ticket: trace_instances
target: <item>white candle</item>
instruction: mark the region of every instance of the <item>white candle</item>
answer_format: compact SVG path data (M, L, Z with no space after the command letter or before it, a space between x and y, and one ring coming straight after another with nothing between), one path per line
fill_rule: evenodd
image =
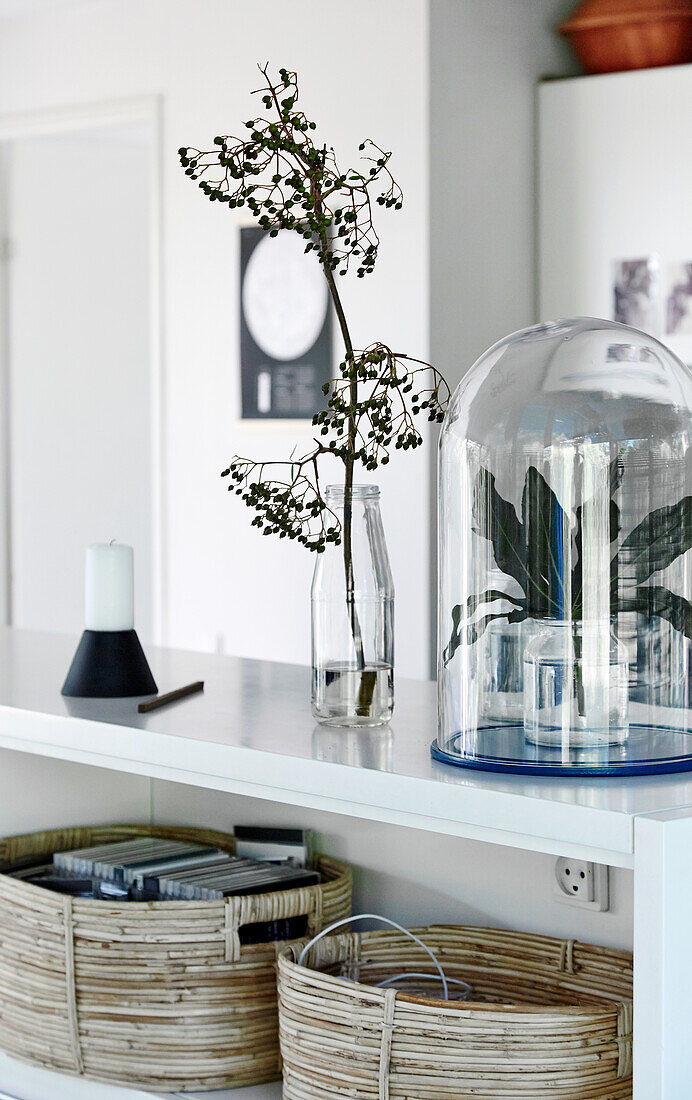
M132 547L113 542L109 544L95 544L88 547L86 553L85 592L85 625L87 630L104 631L124 631L134 629L134 563Z

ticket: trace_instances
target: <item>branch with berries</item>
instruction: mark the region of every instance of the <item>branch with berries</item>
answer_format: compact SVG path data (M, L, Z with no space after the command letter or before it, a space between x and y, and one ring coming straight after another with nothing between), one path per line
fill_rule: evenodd
M210 200L227 205L230 210L245 208L255 217L259 226L275 237L281 228L299 232L306 240L305 252L316 251L320 263L344 276L354 260L359 278L373 271L380 242L373 223L373 204L400 210L404 199L388 168L391 155L368 139L359 146L367 167L363 170L340 171L332 148L315 145L310 134L317 126L295 107L299 94L296 73L281 68L278 82L272 81L267 65L260 69L267 83L255 92L273 117L251 119L244 124L249 137L216 136L213 149L205 151L184 147L178 150L182 167Z
M230 478L230 487L255 513L252 523L267 534L296 540L310 550L321 554L329 544L343 545L347 603L358 667L365 667L354 592L351 494L356 463L369 472L390 462L390 451L416 449L424 441L416 419L423 414L430 421L441 421L450 395L442 375L430 365L376 343L361 351L355 351L336 280L355 267L358 279L373 272L381 243L373 221L376 207L399 211L404 197L389 168L391 154L369 139L360 144L361 167L341 170L332 147L314 141L316 126L297 105L299 94L297 74L282 67L275 79L266 66L260 68L265 83L257 90L265 113L246 122L244 137L217 136L208 151L183 146L179 151L182 168L208 198L233 211L245 208L271 237L284 230L299 233L305 241L305 253L313 253L322 267L343 340L344 354L336 378L324 385L327 407L312 418L319 431L312 450L295 461L265 462L234 456L222 476ZM328 455L341 461L344 471L344 517L337 516L327 507L320 485L320 460Z
M395 353L379 342L356 354L353 361L340 363L340 375L322 388L328 400L326 409L315 414L312 424L320 429L314 448L298 460L285 462L262 462L236 456L221 476L230 478L229 490L240 496L246 505L257 512L251 524L262 529L263 534L295 539L309 550L323 552L328 543L341 544L342 534L340 520L327 506L320 486L319 459L324 455L335 457L345 463L352 459L370 471L389 464L391 450L410 450L422 445L423 437L415 419L421 412L430 421L441 422L449 396L448 386L441 374L428 364ZM359 387L359 398L355 409L351 405L351 384L354 377ZM355 423L355 450L351 450L350 419Z

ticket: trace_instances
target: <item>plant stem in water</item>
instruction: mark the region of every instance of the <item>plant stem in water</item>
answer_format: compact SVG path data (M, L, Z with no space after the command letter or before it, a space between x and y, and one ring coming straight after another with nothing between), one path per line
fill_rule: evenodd
M361 628L356 608L352 542L352 495L357 432L355 414L358 397L358 383L355 374L355 357L351 338L343 308L331 267L325 262L323 268L345 346L346 362L354 373L350 380L350 410L348 418L348 453L345 459L344 506L342 535L347 609L356 658L356 667L361 673L358 706L358 713L365 717L369 716L376 682L376 673L365 671L365 659ZM323 257L329 249L326 230L320 234Z
M579 632L578 623L573 623L573 639L575 663L574 672L575 684L576 690L578 715L583 719L586 715L586 709L585 692L583 679L582 658L583 651L582 642L583 640Z

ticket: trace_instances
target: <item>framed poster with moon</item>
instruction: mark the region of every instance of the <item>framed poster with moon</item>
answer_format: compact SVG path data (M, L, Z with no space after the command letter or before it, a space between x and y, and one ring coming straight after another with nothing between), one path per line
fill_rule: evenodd
M257 227L242 227L240 257L242 418L247 419L310 419L325 403L322 385L332 377L332 324L328 289L318 260L313 252L305 253L305 240L293 231L280 231L275 238Z

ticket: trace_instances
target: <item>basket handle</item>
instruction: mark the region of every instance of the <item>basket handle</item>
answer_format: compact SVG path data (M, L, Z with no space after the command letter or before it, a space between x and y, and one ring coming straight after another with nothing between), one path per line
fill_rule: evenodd
M377 914L365 913L341 919L335 922L318 932L303 948L298 958L298 965L302 966L307 952L320 940L335 930L352 922L368 919L377 920L390 926L408 937L427 952L439 974L443 988L444 1000L448 1000L448 981L443 969L436 955L422 940L409 930L390 919Z
M261 895L227 896L224 900L224 917L225 963L237 963L241 957L240 928L246 925L261 921L287 919L306 915L308 935L314 932L322 926L323 895L321 884L317 884L284 892L281 898L276 893Z

